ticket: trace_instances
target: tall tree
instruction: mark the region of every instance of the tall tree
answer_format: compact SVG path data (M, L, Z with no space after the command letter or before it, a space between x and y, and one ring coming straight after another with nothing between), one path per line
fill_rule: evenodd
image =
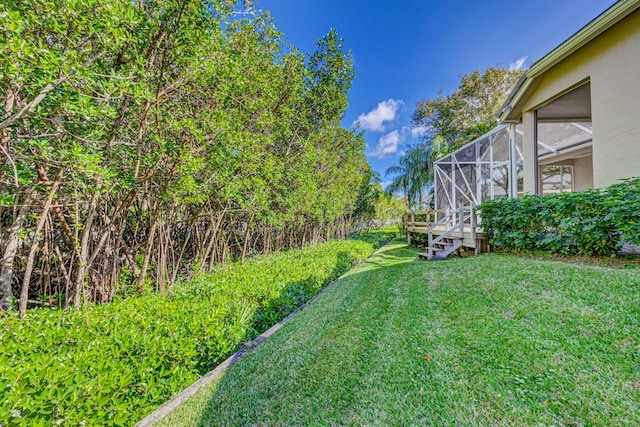
M0 2L0 52L0 223L0 303L6 308L18 294L22 313L34 295L76 306L86 301L107 302L119 294L156 290L163 293L180 277L253 253L295 247L349 232L355 226L358 192L368 173L362 135L340 126L354 74L352 61L335 29L319 40L316 51L305 55L287 45L268 15L253 10L237 14L238 2L223 0L192 1L42 0Z
M441 91L436 99L419 101L413 115L413 126L423 131L422 140L428 144L438 136L450 150L456 149L478 136L473 130L489 130L495 126L497 112L525 70L513 70L501 67L490 67L483 72L477 70L461 76L459 87L449 95L444 95Z
M450 95L444 95L441 90L437 98L419 102L413 115L413 128L420 129L422 142L408 151L405 155L400 158L398 164L391 167L386 171L386 175L394 175L392 183L388 189L392 191L403 191L407 196L410 204L422 204L423 192L430 190L433 179L434 162L492 129L496 124L496 114L524 70L512 70L500 67L491 67L483 72L477 70L462 76L459 87Z
M308 85L309 89L306 98L310 115L310 123L319 124L325 122L337 122L346 111L348 104L347 94L351 87L355 74L353 67L353 61L349 52L344 52L342 40L335 29L331 29L325 37L318 41L316 50L310 57L308 63Z
M410 206L416 205L421 205L427 201L425 197L429 193L433 175L430 147L423 143L409 149L406 154L399 159L398 164L390 167L385 171L385 175L393 177L391 184L387 188L387 192L401 192L406 195Z

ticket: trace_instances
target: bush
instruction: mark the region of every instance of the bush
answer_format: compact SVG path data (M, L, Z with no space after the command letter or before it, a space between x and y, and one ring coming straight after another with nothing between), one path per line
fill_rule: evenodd
M228 357L248 338L254 337L284 317L358 262L367 257L384 242L393 237L393 233L373 232L352 240L334 241L315 247L263 256L247 262L228 265L209 275L202 275L189 282L175 287L172 296L147 296L69 311L48 308L31 310L25 320L21 320L13 313L5 313L0 321L0 388L3 392L0 404L0 425L130 425L139 420Z
M601 190L592 190L566 193L550 196L537 196L527 195L519 199L504 199L487 202L480 206L481 222L483 229L490 232L492 244L507 250L533 251L542 250L560 254L604 255L617 252L623 243L640 244L640 178L632 178Z

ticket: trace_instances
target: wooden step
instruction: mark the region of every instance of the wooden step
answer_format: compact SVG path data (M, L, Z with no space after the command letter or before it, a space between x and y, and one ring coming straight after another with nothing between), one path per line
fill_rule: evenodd
M445 237L441 240L444 241L451 242L451 243L462 240L462 238L458 237L446 236L448 237Z
M443 242L445 241L436 242L430 247L430 251L424 252L418 254L419 258L423 259L432 260L440 260L445 258L456 250L462 247L463 243L462 239L458 238L450 238L451 242Z
M436 242L432 245L438 246L442 246L440 247L446 248L454 245L454 243L452 242L446 242L440 241L442 242Z

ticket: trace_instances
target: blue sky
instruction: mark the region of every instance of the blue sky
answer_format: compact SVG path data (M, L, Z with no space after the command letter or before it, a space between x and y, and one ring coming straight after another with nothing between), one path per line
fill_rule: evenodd
M343 121L344 127L350 127L359 119L365 131L368 161L384 182L390 179L383 174L387 167L395 164L404 148L419 142L411 127L411 117L417 102L437 97L439 90L449 94L458 86L460 75L494 65L511 66L521 63L526 67L561 43L614 3L614 0L481 0L394 0L256 0L256 8L270 11L275 23L292 45L306 53L314 51L317 40L327 34L330 28L336 28L354 59L356 75L349 97L350 105Z

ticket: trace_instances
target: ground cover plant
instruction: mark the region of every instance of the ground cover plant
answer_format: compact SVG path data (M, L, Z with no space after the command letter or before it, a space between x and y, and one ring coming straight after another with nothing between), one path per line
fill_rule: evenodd
M16 313L3 312L0 321L0 391L0 425L44 426L56 423L64 425L131 425L214 367L236 350L242 342L260 333L321 290L328 283L348 270L396 233L379 231L302 249L256 257L243 263L230 264L174 288L172 295L162 296L155 294L67 311L49 308L31 310L25 319L19 319Z
M514 198L491 201L481 204L482 227L491 233L493 245L509 250L529 251L542 250L558 254L573 254L600 255L616 253L624 243L640 245L640 178L625 180L604 189L596 189L545 196L526 195L522 198Z
M163 426L197 425L449 425L482 426L579 425L583 426L640 425L640 305L640 270L636 268L613 268L579 265L500 254L491 254L433 262L416 261L417 251L397 241L380 250L266 341L234 366L217 383L208 385L162 422Z

